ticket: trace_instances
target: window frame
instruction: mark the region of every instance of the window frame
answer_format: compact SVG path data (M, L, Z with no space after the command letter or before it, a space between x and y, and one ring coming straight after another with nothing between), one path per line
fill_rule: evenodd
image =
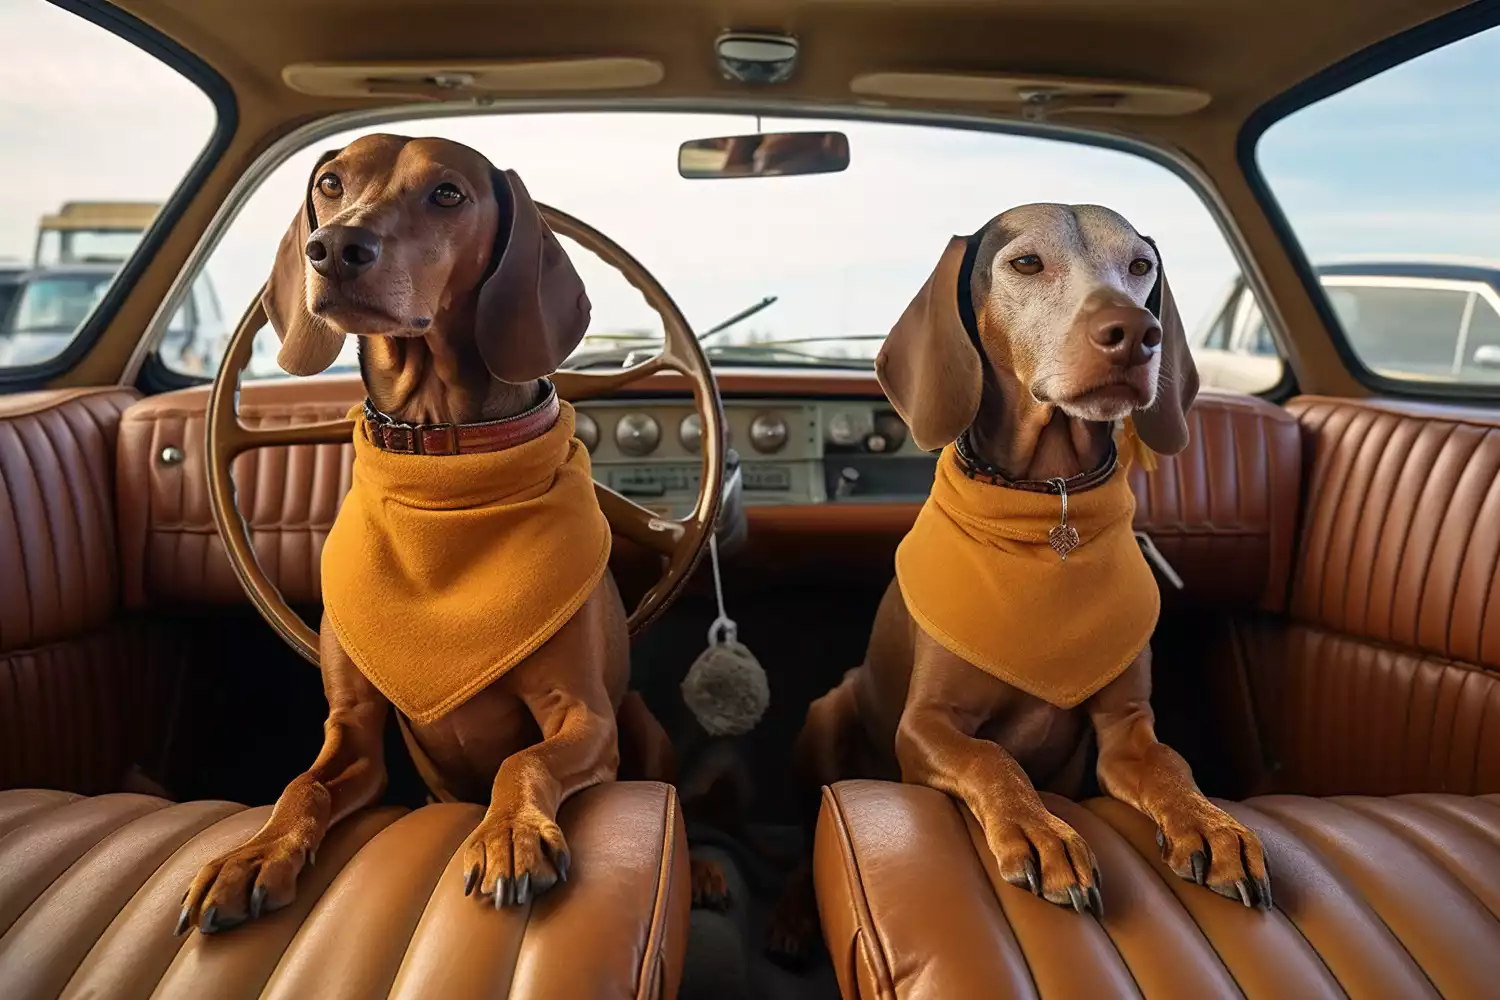
M714 113L794 119L827 119L938 127L1072 143L1138 156L1171 172L1199 199L1220 232L1240 272L1238 281L1264 305L1283 374L1279 382L1257 395L1278 404L1297 393L1295 375L1285 353L1286 337L1281 318L1271 302L1266 284L1215 185L1197 164L1171 147L1141 137L1106 132L1048 121L1036 122L991 119L972 114L734 98L629 98L586 101L561 98L500 101L477 108L473 102L438 102L417 106L408 104L330 114L299 125L272 141L239 176L186 261L136 348L125 377L149 392L169 391L206 384L213 380L179 373L160 360L158 350L167 323L249 199L269 175L296 154L340 132L360 128L378 128L396 121L425 118L547 113ZM231 332L238 326L247 303L236 303Z
M1311 105L1344 92L1377 75L1482 32L1500 26L1500 0L1479 0L1359 51L1266 102L1249 116L1238 134L1236 154L1244 178L1303 285L1342 363L1357 382L1378 394L1399 398L1494 404L1500 400L1500 384L1425 381L1384 376L1368 367L1351 345L1301 241L1260 168L1256 155L1259 143L1272 126Z
M71 369L95 346L158 252L228 147L238 126L237 103L229 83L206 63L161 32L103 0L45 0L52 5L92 23L162 62L201 90L213 106L216 117L215 128L132 252L113 276L107 291L63 351L41 363L14 367L0 367L0 394L38 388Z

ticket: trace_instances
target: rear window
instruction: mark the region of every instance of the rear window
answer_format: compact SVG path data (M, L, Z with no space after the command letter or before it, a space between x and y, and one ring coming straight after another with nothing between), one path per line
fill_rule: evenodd
M52 361L69 347L139 243L161 205L179 185L213 133L217 117L212 103L195 83L125 39L44 0L8 0L0 5L0 183L0 371L29 368Z
M1457 384L1500 384L1500 118L1500 26L1427 53L1300 110L1269 127L1256 145L1257 164L1315 269L1349 347L1367 369L1386 379Z

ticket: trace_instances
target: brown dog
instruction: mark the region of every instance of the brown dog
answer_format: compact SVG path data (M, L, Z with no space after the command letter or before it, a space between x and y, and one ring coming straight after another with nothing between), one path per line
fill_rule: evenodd
M292 374L314 374L334 362L347 334L360 334L360 367L373 416L359 427L376 449L399 452L426 477L502 451L527 447L559 422L559 406L546 379L582 339L590 314L583 284L515 173L498 171L478 152L449 141L372 134L321 158L309 181L307 196L281 243L263 303L283 344L279 361ZM424 721L403 720L414 757L436 795L490 804L464 848L465 891L488 895L496 906L524 903L568 877L569 852L556 818L560 803L580 789L616 778L622 742L640 760L641 776L670 780L671 748L638 696L627 696L628 648L625 610L607 568L564 623L495 680L475 692L463 690ZM325 611L321 629L321 668L329 709L322 751L310 769L289 784L264 827L247 843L204 866L187 893L178 929L222 930L291 902L298 874L312 859L331 825L378 798L387 782L381 741L390 701L357 663ZM398 622L412 610L394 605L377 611ZM424 629L436 641L447 622L431 622ZM576 443L563 442L563 452L576 461ZM592 501L585 456L583 488Z
M847 777L892 777L937 788L962 800L978 819L1004 879L1059 904L1101 911L1100 885L1093 854L1078 834L1044 807L1035 786L1077 794L1084 776L1089 721L1097 737L1099 786L1155 821L1165 860L1175 873L1248 905L1270 906L1271 896L1263 851L1255 835L1201 795L1183 758L1157 740L1150 701L1150 636L1160 599L1130 530L1133 501L1116 460L1115 426L1129 417L1142 444L1159 453L1178 453L1187 443L1186 411L1197 392L1197 377L1156 248L1115 212L1095 206L1029 205L1000 214L971 239L953 239L928 282L889 335L875 366L883 387L923 449L944 448L934 494L897 558L898 571L877 612L865 662L810 708L796 747L797 765L810 790ZM1009 559L994 608L983 606L982 564L928 559L909 545L943 538L933 518L987 538L976 558ZM795 953L810 924L805 880L786 899L775 947ZM1067 528L1058 482L1079 510L1112 489L1111 518L1095 535ZM1015 523L990 524L973 506L1036 511ZM953 648L993 651L983 668ZM1045 605L1049 585L1059 601Z

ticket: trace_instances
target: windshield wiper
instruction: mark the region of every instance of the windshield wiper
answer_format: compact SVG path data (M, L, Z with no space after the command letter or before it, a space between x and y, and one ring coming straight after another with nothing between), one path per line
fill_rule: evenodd
M779 300L779 296L770 295L698 335L697 339L702 343L769 307Z

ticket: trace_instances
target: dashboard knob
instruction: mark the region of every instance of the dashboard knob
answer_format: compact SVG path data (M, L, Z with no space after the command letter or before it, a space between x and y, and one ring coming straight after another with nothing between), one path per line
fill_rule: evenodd
M679 426L679 440L684 449L691 453L696 454L700 452L702 431L700 415L696 413L691 413L683 418Z
M585 447L589 453L593 453L599 441L599 430L597 422L588 414L582 411L575 411L575 436Z
M777 452L785 446L789 435L789 430L785 420L776 414L760 414L755 417L750 426L750 437L752 446L759 452L768 454Z
M660 427L656 420L647 413L628 413L621 417L616 426L615 437L617 445L622 452L628 455L637 457L647 455L656 448L660 438Z

